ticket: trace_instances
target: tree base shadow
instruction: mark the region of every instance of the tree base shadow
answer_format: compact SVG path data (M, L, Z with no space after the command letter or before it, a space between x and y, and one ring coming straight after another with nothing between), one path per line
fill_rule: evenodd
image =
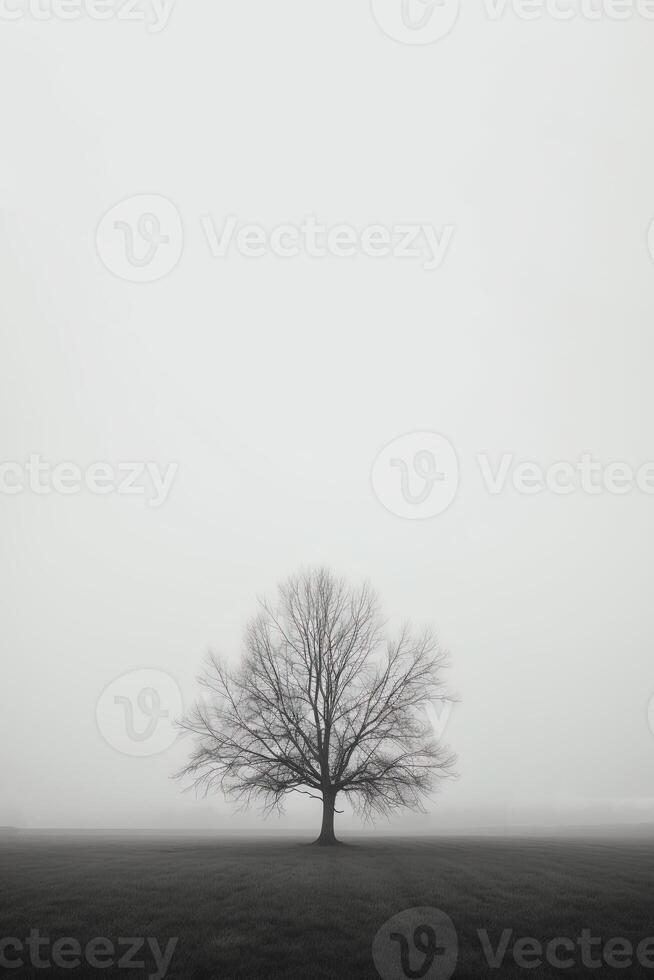
M307 845L312 847L331 848L337 848L350 846L342 841L336 839L332 841L325 841L318 838Z

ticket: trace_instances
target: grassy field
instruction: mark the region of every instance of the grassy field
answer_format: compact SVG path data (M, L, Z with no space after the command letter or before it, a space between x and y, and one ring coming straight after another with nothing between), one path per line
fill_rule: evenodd
M491 969L484 958L477 930L486 929L495 947L504 928L513 929L513 938L532 935L544 943L556 936L576 938L585 927L601 938L626 937L635 944L654 933L654 844L643 841L560 841L457 838L407 840L359 839L337 849L318 849L298 841L189 838L51 838L28 835L0 842L0 936L25 938L33 928L51 940L71 936L83 944L94 937L108 937L116 944L123 937L156 937L163 950L171 937L179 937L166 976L194 980L348 978L378 978L371 954L373 938L385 921L404 909L420 906L438 907L452 918L460 940L456 978L601 975L654 976L654 968L586 970L581 964L571 969L518 969L508 952L502 968ZM142 968L35 969L28 966L7 973L19 977L145 977L156 971L150 952Z

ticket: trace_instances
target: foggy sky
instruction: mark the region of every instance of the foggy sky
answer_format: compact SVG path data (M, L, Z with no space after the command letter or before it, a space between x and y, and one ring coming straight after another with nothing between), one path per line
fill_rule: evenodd
M459 757L459 776L429 804L429 815L396 817L390 829L649 821L654 814L654 740L646 719L653 692L651 566L654 499L636 491L623 495L488 494L480 478L476 454L548 463L591 455L636 466L652 459L654 263L647 249L647 229L654 216L654 143L649 122L654 24L491 21L469 4L451 35L428 47L407 47L384 36L365 3L210 4L180 0L164 32L150 36L139 23L3 23L0 38L4 150L1 160L1 460L23 460L33 452L53 461L152 460L180 467L171 494L158 510L135 496L0 495L3 681L0 698L0 822L35 827L260 827L256 812L242 818L220 798L200 802L169 778L189 749L180 743L154 757L128 758L106 743L96 725L96 702L111 680L138 668L157 668L175 677L188 705L207 649L238 658L243 628L259 596L299 566L324 563L356 582L371 579L390 623L433 624L452 657L450 684L460 697L445 736ZM454 237L441 269L426 273L416 260L212 257L202 234L203 214L220 226L228 214L268 227L314 215L326 223L454 225ZM97 223L115 202L147 192L173 200L184 221L185 253L170 276L149 285L121 281L105 269L94 247ZM441 432L457 449L460 491L448 511L424 522L405 520L386 511L371 489L370 466L385 444L413 430ZM262 828L317 827L318 803L301 797ZM347 812L336 827L361 828Z

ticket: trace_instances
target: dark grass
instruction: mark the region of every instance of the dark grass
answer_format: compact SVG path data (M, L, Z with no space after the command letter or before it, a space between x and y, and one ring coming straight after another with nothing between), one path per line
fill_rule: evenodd
M456 978L582 976L654 976L654 970L589 970L517 969L508 956L501 970L487 968L475 930L487 929L495 943L504 928L545 941L556 936L577 937L584 926L605 939L622 936L635 943L654 933L654 843L622 840L591 841L459 838L427 839L359 839L339 848L317 848L295 840L152 838L56 838L24 836L0 841L0 934L22 938L35 928L52 940L71 935L83 944L94 937L155 936L163 947L172 936L180 938L167 975L171 980L255 980L378 977L371 958L372 939L384 921L405 908L433 905L447 912L457 929L461 946ZM146 977L154 968L143 969L12 970L7 976L87 978Z

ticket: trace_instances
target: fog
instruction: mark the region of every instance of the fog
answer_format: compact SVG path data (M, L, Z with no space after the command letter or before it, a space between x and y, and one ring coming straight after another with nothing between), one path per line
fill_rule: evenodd
M196 677L209 648L237 662L255 600L300 566L324 564L357 583L367 578L376 587L392 633L404 619L434 627L451 656L449 682L459 698L442 735L459 757L457 780L445 783L422 814L400 814L376 832L650 824L654 815L654 740L647 721L652 682L651 551L654 499L648 492L553 492L487 491L478 457L550 466L582 457L638 468L652 460L654 269L646 238L654 213L654 141L648 124L653 74L650 23L491 19L469 4L450 35L426 47L399 44L382 33L366 3L205 4L184 0L156 35L137 22L20 20L4 23L0 38L4 148L0 165L2 462L67 461L85 470L94 463L152 462L175 477L160 507L128 493L0 493L3 682L0 697L0 823L30 828L186 829L274 833L317 829L320 804L291 798L284 818L238 813L221 798L199 799L171 778L190 750L183 740L138 757L110 744L97 721L97 703L113 680L138 669L169 674L185 707L199 695ZM362 228L416 223L454 230L441 266L429 272L411 258L212 255L201 219L211 217L219 234L228 216L269 229L307 219ZM185 247L176 267L155 282L127 281L110 272L95 240L100 219L119 201L143 194L164 195L181 214ZM438 432L453 445L459 465L458 493L446 511L419 521L396 515L379 498L370 471L383 447L410 432ZM347 807L336 826L350 832L366 829Z

